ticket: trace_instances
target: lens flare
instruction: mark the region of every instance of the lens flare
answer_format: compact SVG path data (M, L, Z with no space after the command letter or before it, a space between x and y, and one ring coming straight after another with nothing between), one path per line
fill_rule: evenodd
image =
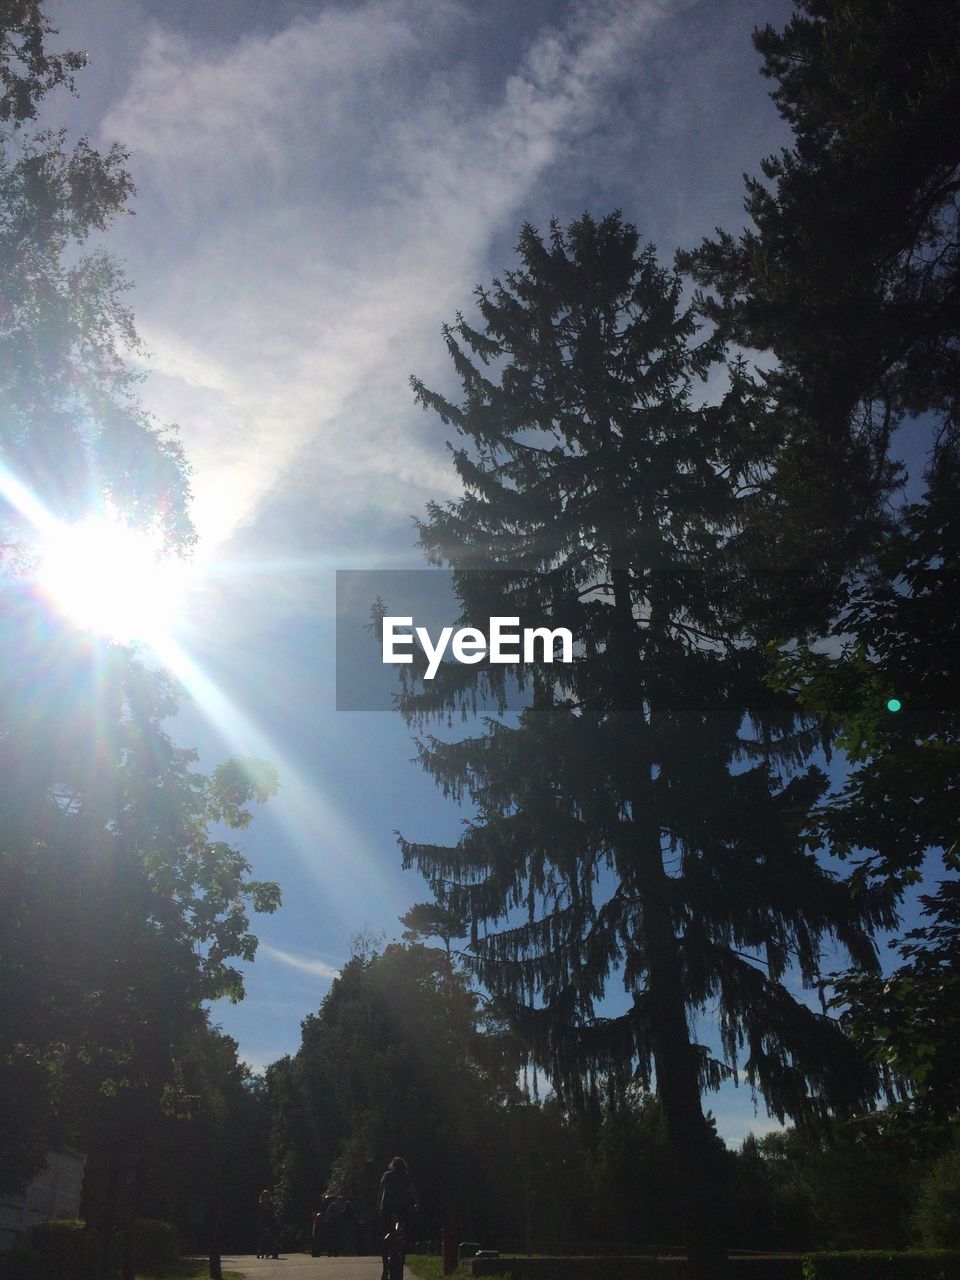
M95 516L74 524L58 523L44 534L40 550L40 563L36 577L38 586L56 608L78 627L117 641L151 643L170 632L176 623L184 602L190 566L176 557L162 554L161 538L110 517Z

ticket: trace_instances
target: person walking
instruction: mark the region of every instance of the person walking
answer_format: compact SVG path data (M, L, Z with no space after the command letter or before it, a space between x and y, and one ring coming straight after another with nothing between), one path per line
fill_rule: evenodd
M327 1208L324 1221L327 1235L327 1248L328 1256L333 1257L339 1256L341 1252L342 1221L344 1209L344 1199L342 1195L337 1195L331 1198Z
M405 1241L411 1240L413 1215L417 1207L417 1195L406 1161L400 1156L394 1156L381 1179L378 1198L378 1205L384 1237L382 1251L383 1267L382 1280L387 1280L387 1266L388 1240L394 1230L395 1224L399 1223Z
M278 1258L278 1248L279 1226L271 1193L269 1189L265 1189L261 1192L257 1208L257 1258L265 1258L269 1257Z

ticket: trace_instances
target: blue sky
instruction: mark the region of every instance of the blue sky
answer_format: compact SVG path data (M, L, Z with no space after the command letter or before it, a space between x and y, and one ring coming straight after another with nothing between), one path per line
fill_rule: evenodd
M280 881L285 905L254 925L262 944L241 1006L216 1006L215 1017L257 1069L298 1046L300 1018L315 1010L358 933L398 937L397 916L425 893L420 880L401 870L394 830L422 839L456 838L460 816L415 766L409 731L389 713L336 712L333 637L336 568L418 568L411 517L456 490L442 426L415 407L406 379L414 371L433 387L450 386L439 326L470 306L473 287L510 264L520 225L620 209L667 258L720 225L734 230L742 221L742 174L786 140L749 38L753 25L790 16L786 0L397 0L353 3L154 0L62 0L47 6L64 45L89 52L76 99L50 101L50 115L102 146L123 142L138 189L134 216L121 219L105 238L136 284L129 298L149 353L143 401L161 420L177 422L192 465L204 574L195 591L184 641L195 664L192 700L174 726L178 741L200 747L205 767L232 753L268 754L281 768L282 793L239 838L258 875ZM729 1140L770 1124L742 1088L711 1101Z

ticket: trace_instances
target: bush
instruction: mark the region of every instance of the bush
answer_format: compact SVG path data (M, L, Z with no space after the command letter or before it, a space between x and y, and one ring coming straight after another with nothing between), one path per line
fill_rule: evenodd
M960 1253L937 1250L913 1250L900 1252L881 1250L859 1250L846 1252L808 1254L803 1261L803 1280L960 1280Z
M93 1270L93 1241L86 1232L84 1221L77 1219L56 1219L35 1224L28 1229L25 1235L26 1252L37 1255L42 1275L60 1280L87 1280Z
M138 1270L149 1272L163 1270L177 1261L179 1254L176 1228L170 1222L150 1219L138 1219L133 1224L134 1256L135 1264Z
M924 1245L930 1248L960 1250L960 1148L946 1154L935 1162L921 1183L915 1209L914 1224Z

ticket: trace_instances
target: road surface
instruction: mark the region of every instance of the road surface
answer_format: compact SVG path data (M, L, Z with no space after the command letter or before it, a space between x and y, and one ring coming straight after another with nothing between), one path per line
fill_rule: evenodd
M253 1255L222 1255L222 1270L237 1272L251 1280L380 1280L382 1262L378 1256L344 1257L312 1257L304 1253L281 1253L279 1260L257 1258ZM410 1271L405 1269L404 1280L416 1280Z

